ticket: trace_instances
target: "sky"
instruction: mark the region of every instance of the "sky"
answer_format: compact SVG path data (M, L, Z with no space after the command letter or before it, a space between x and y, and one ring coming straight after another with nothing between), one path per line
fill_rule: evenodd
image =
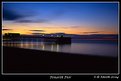
M105 2L107 3L101 2L82 2L78 3L56 2L16 2L3 2L2 5L3 10L2 19L2 29L3 29L2 33L19 33L23 34L42 33L58 33L77 34L81 35L84 34L117 34L118 32L118 7L119 3L117 2Z

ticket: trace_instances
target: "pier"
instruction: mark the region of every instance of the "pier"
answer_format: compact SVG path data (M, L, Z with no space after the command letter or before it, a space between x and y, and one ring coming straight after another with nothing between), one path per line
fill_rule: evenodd
M35 41L36 40L46 42L54 42L60 44L70 44L71 42L71 37L62 37L64 36L56 37L48 37L37 35L21 35L18 33L6 33L3 37L3 41L8 41L6 40L13 41Z

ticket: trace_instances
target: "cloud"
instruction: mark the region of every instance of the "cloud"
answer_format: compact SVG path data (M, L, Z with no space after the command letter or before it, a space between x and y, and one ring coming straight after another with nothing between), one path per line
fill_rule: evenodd
M4 31L13 30L11 29L1 29Z
M63 33L63 35L67 33L62 32L58 32L54 34L58 34L62 35Z
M25 16L21 15L14 11L8 8L4 8L3 6L3 20L14 20L18 19L22 17L23 17Z
M100 33L98 32L82 32L86 34L95 33Z
M24 13L18 13L17 11L10 8L8 7L10 6L6 6L6 8L4 5L3 10L3 20L9 20L14 21L26 18L27 17L29 17L34 16L30 13L31 14L26 13L28 14Z
M79 33L88 34L99 34L103 32L104 31L93 31L91 32L81 32Z
M30 34L36 35L45 34L43 33L32 33Z
M80 28L80 26L69 26L72 28Z
M41 32L46 32L43 30L28 30L30 31Z
M42 18L37 19L33 19L34 15L30 14L25 14L27 13L23 14L25 13L19 13L11 9L5 7L4 9L3 7L3 20L9 20L14 21L20 23L44 23L50 21L49 19L43 19L45 18L41 19ZM30 19L30 17L31 17L31 18Z
M19 19L14 22L23 23L44 23L48 21L49 20L41 19L36 20L26 19Z
M33 13L35 12L31 13L24 13L23 11L23 14L21 9L21 13L16 10L15 9L11 7L12 6L7 4L7 6L3 5L3 20L7 20L12 21L19 23L44 23L52 21L59 18L60 17L65 13L65 10L62 10L58 9L51 12L53 13L50 13L44 16L44 19L43 16L38 13ZM38 18L35 17L38 16Z

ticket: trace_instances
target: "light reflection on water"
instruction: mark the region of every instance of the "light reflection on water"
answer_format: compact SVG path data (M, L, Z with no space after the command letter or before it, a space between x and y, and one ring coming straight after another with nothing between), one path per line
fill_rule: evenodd
M3 42L3 46L18 47L20 48L36 49L36 50L48 50L48 51L56 51L56 52L66 52L66 51L63 51L64 49L71 49L71 44L57 44L53 42L33 42L33 41L29 41L28 43L27 41L24 41L25 42L21 41L20 43L19 41L13 42L12 41L9 41L9 42ZM68 51L67 52L68 52Z
M111 56L116 57L118 54L118 46L117 44L113 44L99 43L83 43L85 42L66 44L57 44L53 42L47 42L31 41L18 41L14 42L16 41L12 42L14 41L10 41L8 42L3 42L4 47L5 46L9 46L23 48L31 49L42 50L52 51L59 52L63 52L82 54L96 55L103 56Z

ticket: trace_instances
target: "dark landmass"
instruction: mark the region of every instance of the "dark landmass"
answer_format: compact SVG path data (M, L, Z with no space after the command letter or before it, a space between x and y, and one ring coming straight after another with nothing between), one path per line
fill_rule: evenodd
M3 73L117 73L118 71L118 58L110 57L93 56L85 55L81 55L65 53L61 53L45 51L34 50L26 49L11 47L7 47L3 46Z
M102 40L118 40L118 34L93 34L85 35L73 34L59 33L52 33L48 34L44 33L33 33L30 35L22 35L21 33L21 37L27 38L30 37L38 38L39 37L60 37L61 36L66 37L70 37L74 39L94 39L97 40L95 39L99 40L97 39ZM2 29L5 30L9 30L7 29ZM17 34L15 33L13 33L13 34ZM40 31L40 30L39 29L39 31ZM7 33L6 32L6 34L7 34ZM3 34L3 36L4 36L4 35ZM12 34L12 33L11 33L11 34Z

